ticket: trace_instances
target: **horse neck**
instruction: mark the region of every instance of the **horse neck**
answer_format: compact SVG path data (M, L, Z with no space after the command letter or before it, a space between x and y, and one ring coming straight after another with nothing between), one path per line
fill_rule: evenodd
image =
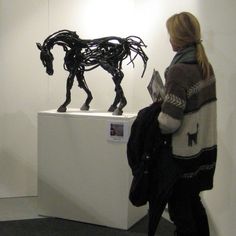
M61 34L53 35L45 40L44 45L49 50L54 49L52 48L56 45L60 46L64 46L72 48L75 44L77 40L76 38L71 37L71 35L67 33L68 34L63 33L65 34Z

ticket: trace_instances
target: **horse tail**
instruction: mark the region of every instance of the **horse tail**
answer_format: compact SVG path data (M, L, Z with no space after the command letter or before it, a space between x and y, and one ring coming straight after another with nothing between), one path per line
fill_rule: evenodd
M132 63L134 66L134 63L133 62L138 55L142 58L144 64L144 68L141 76L142 78L146 70L148 58L144 51L143 51L142 47L147 47L147 46L140 37L136 36L128 36L126 39L129 45L129 49L134 52L135 52L135 55L132 59L130 55L130 62L128 64Z

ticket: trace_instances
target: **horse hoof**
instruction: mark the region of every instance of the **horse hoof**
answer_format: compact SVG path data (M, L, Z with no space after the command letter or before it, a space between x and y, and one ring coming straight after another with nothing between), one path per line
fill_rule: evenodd
M57 112L66 112L67 108L63 106L62 106L58 108Z
M118 108L117 109L116 108L112 114L115 115L122 115L123 113L123 111Z
M81 108L80 109L80 110L85 111L89 110L89 106L85 104L83 104Z
M115 106L111 105L109 109L108 108L108 112L113 112L118 108Z

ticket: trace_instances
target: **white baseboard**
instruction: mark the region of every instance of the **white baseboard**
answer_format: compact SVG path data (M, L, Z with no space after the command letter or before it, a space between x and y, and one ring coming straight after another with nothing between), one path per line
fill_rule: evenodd
M0 210L1 208L0 215L0 221L18 220L27 219L41 218L38 214L37 205L37 201L38 197L20 197L16 198L1 198L0 201Z

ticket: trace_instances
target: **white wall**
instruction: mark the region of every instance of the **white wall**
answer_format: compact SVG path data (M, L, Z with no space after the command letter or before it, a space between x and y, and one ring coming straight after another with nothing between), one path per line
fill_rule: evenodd
M1 26L0 31L1 36L0 39L1 50L0 79L1 95L0 116L1 144L0 148L0 197L16 196L33 195L37 195L37 144L36 121L36 114L38 110L43 108L46 103L47 79L44 74L38 70L38 55L35 49L35 43L37 39L47 33L47 17L46 0L38 1L12 1L14 0L4 1L1 0L0 17Z
M0 74L0 197L13 196L37 195L37 111L57 108L62 102L65 96L65 82L68 75L62 68L63 52L59 47L53 50L55 58L55 74L50 78L46 75L39 59L39 53L35 46L35 42L42 42L44 38L55 31L65 28L77 31L81 38L94 38L113 35L126 36L132 34L140 36L149 47L145 50L149 58L148 67L144 78L140 79L142 71L142 61L138 59L135 62L135 67L123 65L125 77L122 83L128 102L125 111L136 111L152 102L146 88L151 76L153 68L158 69L162 76L173 55L169 44L165 26L166 19L172 14L183 10L192 12L198 17L202 27L204 44L215 70L217 78L218 114L218 129L219 151L214 190L204 193L204 199L208 209L212 233L217 236L236 235L236 229L234 225L236 221L236 188L233 181L236 177L236 161L234 157L236 152L235 137L236 124L235 99L235 66L236 62L235 58L236 46L234 42L236 32L234 24L235 18L236 4L235 0L210 0L200 1L194 0L166 1L150 0L102 0L98 1L94 0L0 0L0 47L1 51ZM102 109L107 109L112 101L114 94L114 87L110 76L100 68L86 74L87 82L93 93L94 99L91 104L91 108ZM85 94L75 85L72 92L72 102L70 107L79 108L85 100Z
M217 79L218 109L218 137L219 149L218 160L215 179L215 189L204 195L210 212L210 217L215 230L220 235L236 235L236 228L235 224L236 220L236 186L234 182L236 178L236 161L235 157L236 151L236 147L235 143L236 137L236 104L235 106L236 96L235 92L236 84L236 72L235 68L236 62L235 56L236 48L235 40L236 34L236 28L234 27L236 6L236 2L232 0L220 1L208 0L206 5L205 3L199 4L199 14L203 23L204 21L203 27L206 38L206 43L210 58L215 68Z

